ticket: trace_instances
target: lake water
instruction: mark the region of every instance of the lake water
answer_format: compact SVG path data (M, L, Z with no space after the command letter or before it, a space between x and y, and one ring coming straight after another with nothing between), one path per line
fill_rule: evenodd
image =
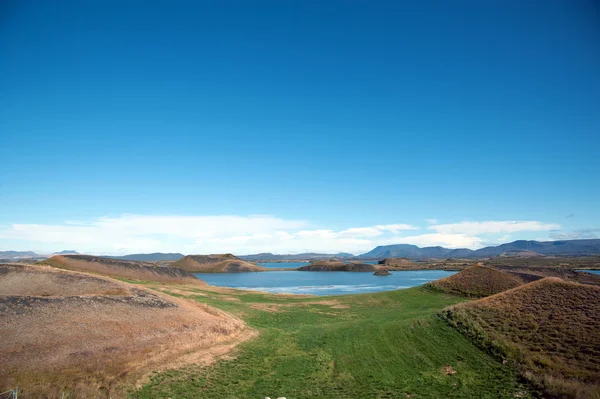
M341 295L385 291L408 288L424 284L428 282L452 275L456 272L438 270L423 270L419 271L397 271L388 276L374 276L372 272L316 272L284 271L240 273L195 273L194 275L211 285L249 290L255 290L273 293L283 293L321 295Z
M577 270L577 271L590 273L595 274L599 274L600 276L600 270Z

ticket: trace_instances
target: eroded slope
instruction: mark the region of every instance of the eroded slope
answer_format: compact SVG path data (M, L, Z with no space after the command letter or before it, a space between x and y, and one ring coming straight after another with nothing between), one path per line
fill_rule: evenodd
M174 367L191 362L206 361L248 332L243 322L219 310L162 294L108 278L42 266L0 265L0 379L0 392L18 386L24 391L24 397L52 396L65 391L84 397L94 397L118 390L124 384L134 382L151 370Z

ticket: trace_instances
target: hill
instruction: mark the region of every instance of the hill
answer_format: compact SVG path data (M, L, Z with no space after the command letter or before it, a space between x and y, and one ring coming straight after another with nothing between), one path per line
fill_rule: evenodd
M240 259L253 262L262 261L292 261L305 260L328 259L334 258L339 259L343 259L354 258L354 255L349 253L323 254L325 253L311 253L289 254L285 254L259 253L261 254L256 254L239 256Z
M303 266L296 269L299 271L339 271L362 272L372 272L380 269L377 265L376 265L353 262L346 263L344 262L333 260L312 260L309 265Z
M476 265L465 269L454 275L430 283L426 285L443 291L452 294L470 297L483 297L495 294L524 284L524 281L519 277L507 272L480 265Z
M153 261L175 261L179 260L185 256L180 253L151 253L149 254L132 254L120 256L109 256L110 258L117 259L125 260L142 261L152 262Z
M520 369L524 377L544 392L546 397L567 398L600 398L600 331L600 287L570 282L557 278L545 278L477 301L459 304L444 311L442 315L449 323L476 341L479 345L500 356L506 357Z
M143 288L105 277L41 266L2 264L0 268L0 367L0 393L18 386L23 393L18 398L60 398L60 392L68 391L66 397L125 397L119 390L122 384L132 384L152 370L170 368L209 360L211 356L242 337L247 330L241 321L213 308L168 296Z
M83 255L57 255L43 261L41 263L60 268L93 273L107 276L152 281L172 283L191 283L198 284L203 282L184 270L168 267L160 267L150 263L144 262L128 261L102 257Z
M256 272L268 270L266 268L260 267L238 258L231 254L216 254L214 255L189 255L171 264L169 267L179 268L188 272L195 273L226 273L249 272Z
M572 240L550 241L545 242L520 240L505 244L487 247L476 250L464 249L451 249L440 247L429 247L421 248L415 245L401 244L383 246L379 246L370 251L359 256L359 258L366 259L377 259L401 257L405 257L413 259L434 258L484 258L500 256L528 256L543 255L566 256L583 256L596 255L600 254L600 239L587 239L585 240Z

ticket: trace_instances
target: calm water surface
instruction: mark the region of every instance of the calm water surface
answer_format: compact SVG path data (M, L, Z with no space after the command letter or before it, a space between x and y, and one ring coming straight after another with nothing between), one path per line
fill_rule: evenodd
M578 271L590 273L595 274L599 274L600 276L600 270L576 270Z
M255 290L276 293L307 294L316 295L341 295L384 291L408 288L449 276L455 273L441 270L424 270L422 271L398 271L389 276L375 276L370 272L310 272L288 271L259 272L243 273L195 273L194 275L212 285L250 290Z

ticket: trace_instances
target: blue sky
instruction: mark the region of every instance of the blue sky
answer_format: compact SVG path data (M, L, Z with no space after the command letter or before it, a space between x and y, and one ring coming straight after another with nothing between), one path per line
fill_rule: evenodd
M10 1L0 4L0 250L27 249L50 252L67 248L96 253L150 252L172 250L186 253L237 252L365 251L374 245L392 243L475 247L518 239L586 238L600 236L600 111L600 8L587 1L499 1L419 2L383 1L158 2Z

